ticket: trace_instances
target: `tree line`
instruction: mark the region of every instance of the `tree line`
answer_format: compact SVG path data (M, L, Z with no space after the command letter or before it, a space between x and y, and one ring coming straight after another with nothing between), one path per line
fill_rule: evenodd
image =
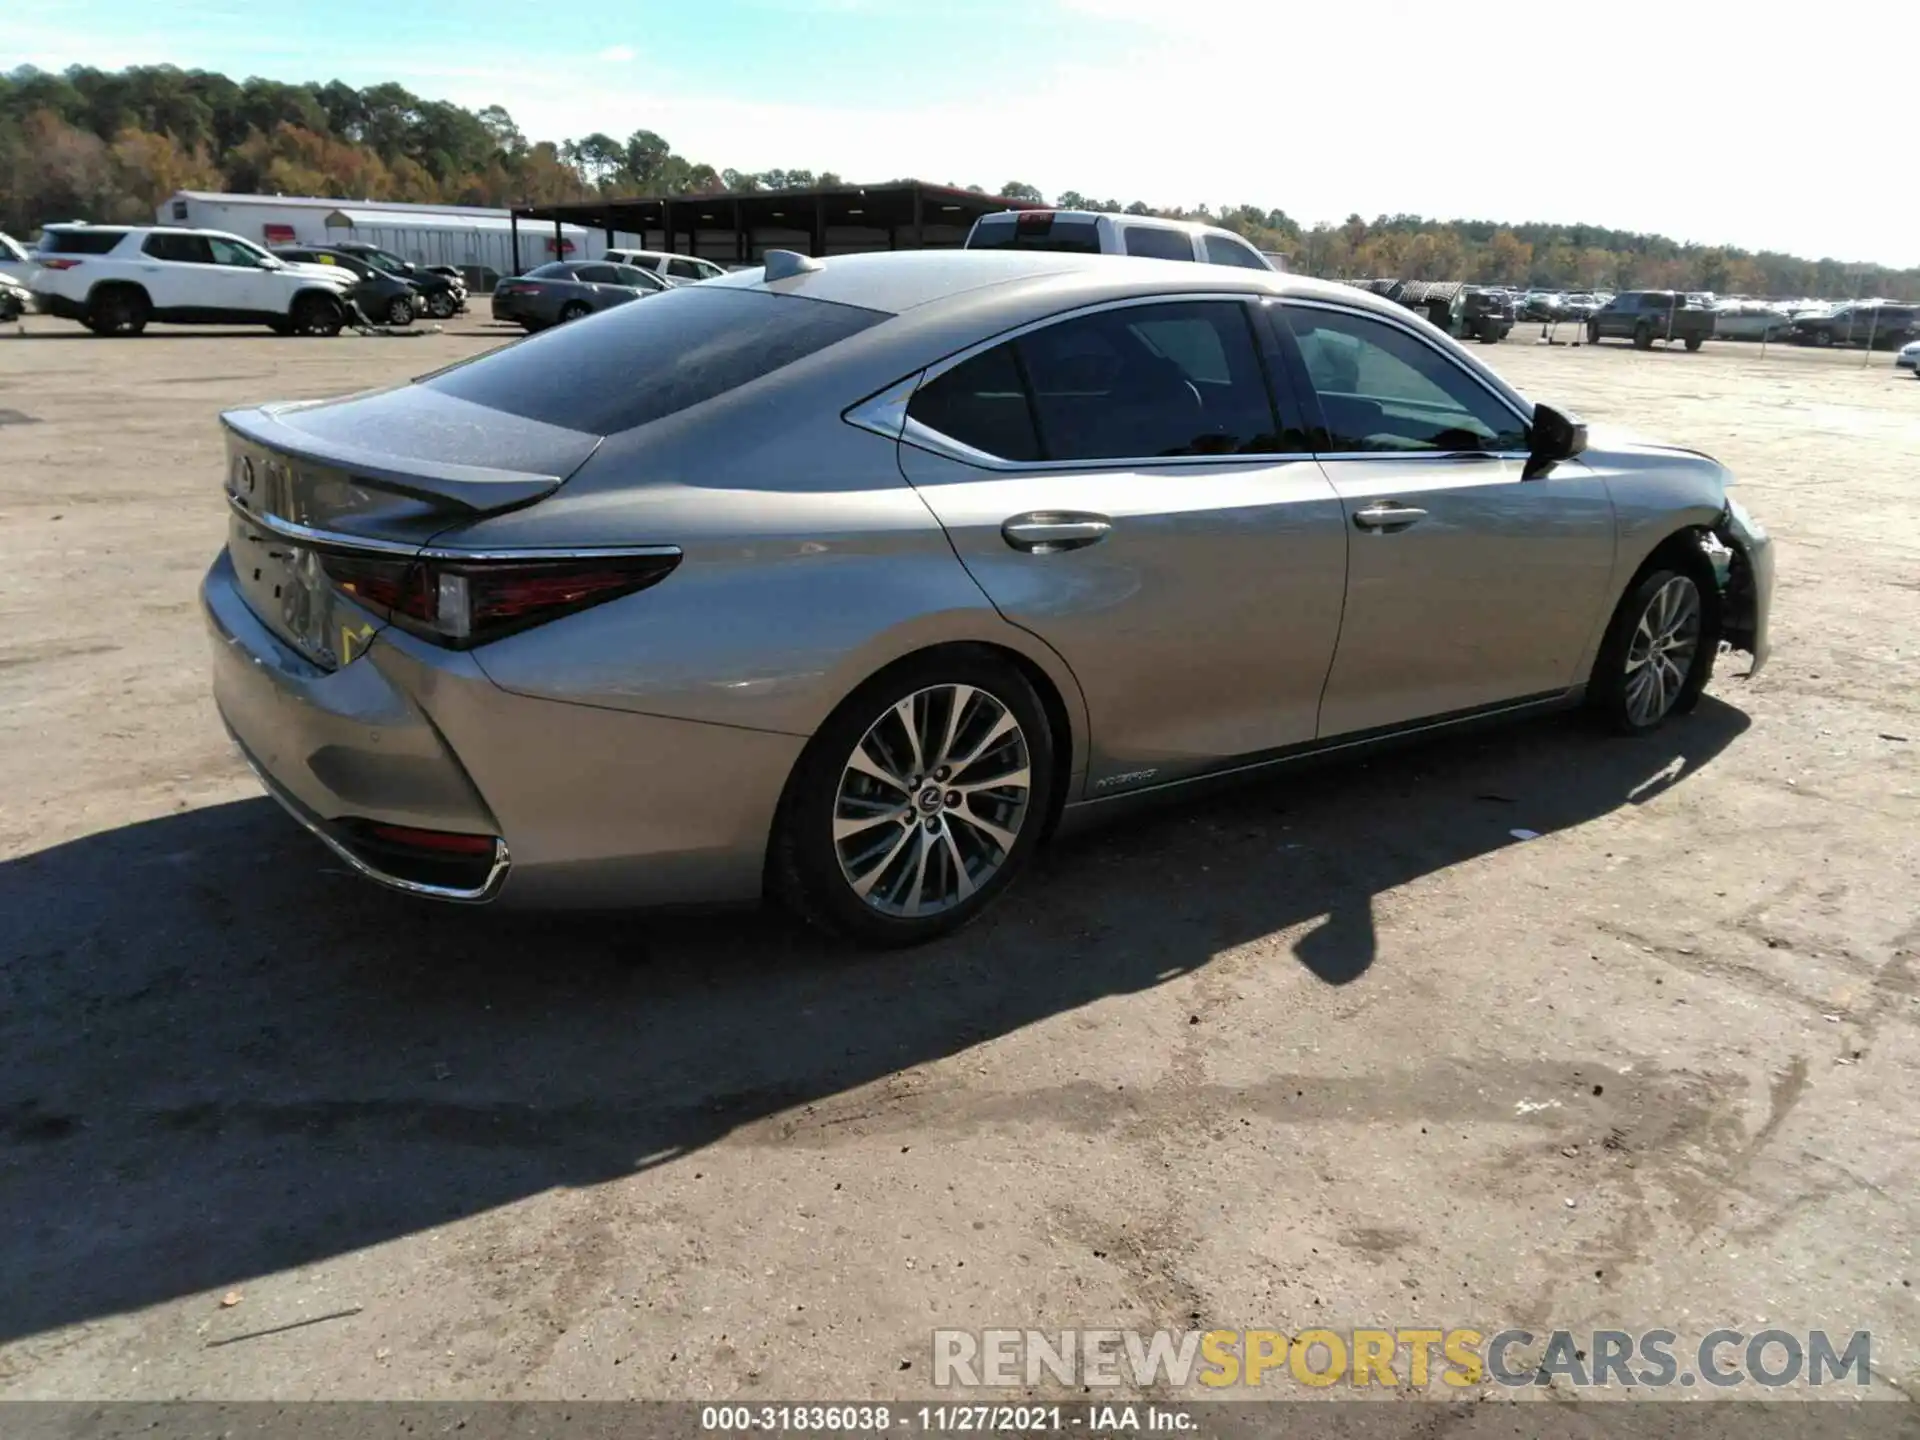
M834 172L801 169L746 172L689 160L651 129L637 129L623 141L601 131L568 141L531 140L500 105L474 110L417 96L398 84L292 83L156 65L109 71L77 66L57 75L24 66L0 77L0 228L26 240L44 223L77 219L105 222L151 221L160 202L182 189L503 207L644 194L696 194L828 186L844 183ZM1581 225L1447 221L1398 214L1303 227L1283 211L1244 204L1185 211L1064 191L1053 198L1059 206L1203 219L1239 233L1263 250L1285 252L1296 271L1339 278L1456 279L1559 289L1674 288L1727 294L1920 297L1920 270L1681 243L1662 236ZM1010 182L989 193L1039 202L1047 198L1029 184Z

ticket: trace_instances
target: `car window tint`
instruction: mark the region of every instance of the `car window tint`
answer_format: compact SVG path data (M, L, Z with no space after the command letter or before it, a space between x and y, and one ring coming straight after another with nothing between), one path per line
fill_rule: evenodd
M668 273L675 277L697 280L705 278L705 273L697 263L691 260L675 259L668 262Z
M1232 301L1200 301L1124 307L1073 318L1030 333L1016 341L1032 393L1045 459L1076 460L1269 453L1280 449L1273 412L1245 306Z
M111 252L125 237L127 232L123 230L102 230L89 228L69 230L47 230L36 247L41 253L102 255Z
M654 273L629 265L614 266L620 283L639 290L654 291L666 288L663 281Z
M239 268L260 268L258 253L233 242L215 237L209 237L203 242L209 247L212 263Z
M171 263L208 264L215 263L207 238L198 235L156 232L148 235L143 245L144 253L153 258Z
M1010 214L984 217L977 222L966 243L969 249L1029 249L1092 254L1101 253L1097 222L1090 216L1063 216L1047 211L1029 211L1018 217Z
M1335 452L1434 452L1524 450L1525 426L1518 416L1455 361L1397 327L1365 316L1288 306L1287 315L1329 433L1326 448Z
M572 267L564 262L549 262L526 272L527 278L568 279L572 278Z
M908 407L908 418L954 440L987 454L1012 461L1036 461L1043 458L1032 409L1011 341L993 348L951 369L917 389Z
M689 286L661 292L645 303L612 306L591 326L562 326L426 377L421 383L454 397L543 423L601 436L627 430L692 407L812 355L889 318L885 312L800 297L721 287Z
M1191 239L1185 232L1143 225L1129 225L1124 228L1124 251L1130 255L1176 260L1192 261L1194 257Z
M1254 269L1268 269L1267 263L1250 247L1240 242L1217 236L1205 236L1205 245L1209 262Z
M583 265L574 270L574 278L587 283L606 284L615 284L622 283L614 267L602 264L600 265Z

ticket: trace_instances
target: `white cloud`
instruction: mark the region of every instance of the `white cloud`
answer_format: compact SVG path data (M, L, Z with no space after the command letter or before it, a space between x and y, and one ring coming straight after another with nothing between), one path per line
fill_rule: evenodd
M613 45L598 52L598 58L604 61L622 63L633 61L636 53L631 46L623 45Z

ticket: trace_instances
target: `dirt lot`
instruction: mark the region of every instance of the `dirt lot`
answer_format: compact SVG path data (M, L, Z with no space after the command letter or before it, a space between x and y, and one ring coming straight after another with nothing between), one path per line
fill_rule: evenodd
M925 952L878 958L833 951L766 917L525 921L409 904L350 879L258 793L227 745L208 697L195 585L224 535L215 411L240 402L342 391L420 373L500 338L479 320L430 338L309 341L178 331L113 342L38 319L0 357L0 1237L0 1395L11 1397L926 1396L932 1327L1435 1325L1872 1330L1877 1394L1920 1386L1920 1046L1920 705L1920 386L1875 358L1714 345L1698 355L1539 347L1525 327L1492 358L1530 393L1720 454L1780 541L1774 663L1750 684L1726 664L1699 714L1651 742L1612 741L1564 718L1247 790L1062 846L987 924Z

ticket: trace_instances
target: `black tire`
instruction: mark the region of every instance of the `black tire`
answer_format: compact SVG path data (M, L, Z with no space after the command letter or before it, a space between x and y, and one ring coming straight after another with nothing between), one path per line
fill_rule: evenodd
M1595 346L1601 342L1601 330L1598 322L1589 322L1587 329L1587 343Z
M441 290L428 295L426 306L429 315L438 320L443 320L453 317L457 308L457 303L450 291Z
M1684 342L1686 350L1690 352L1697 352L1703 347L1704 337L1699 335L1693 335L1685 338Z
M558 322L564 324L584 317L592 313L592 307L582 301L570 302L563 306L558 315Z
M1835 342L1832 332L1821 328L1811 333L1810 342L1816 347L1827 348L1833 346Z
M151 306L147 293L137 287L122 284L101 287L90 295L85 322L88 328L102 336L126 335L136 336L142 333L150 320Z
M855 691L814 735L790 779L776 819L768 861L768 891L805 921L831 934L874 949L918 945L958 929L992 905L1024 868L1048 823L1054 760L1052 736L1044 705L1020 669L979 647L953 645L894 665ZM895 707L905 702L927 733L923 756L933 760L933 739L951 723L953 699L970 689L951 749L964 750L1009 715L1017 728L949 774L931 768L918 787L863 781L849 770L857 747L873 760L873 744L887 744L902 756L901 768L913 768ZM1025 769L1026 795L1016 811L1008 789L941 803L942 784L981 783ZM936 896L946 907L924 915L898 913L917 874L953 896ZM855 818L872 806L898 806L897 812L837 841L835 818ZM1014 836L1005 850L961 816L989 820ZM867 864L879 902L862 898L849 875ZM844 782L867 785L868 797L843 795ZM921 871L913 871L917 845L930 847ZM864 853L859 848L868 833L876 838ZM957 872L970 875L965 890L956 881Z
M386 310L385 323L391 327L401 327L410 326L414 318L414 312L410 299L403 295L395 295L389 302Z
M1651 327L1645 322L1640 322L1635 328L1633 334L1633 343L1636 349L1651 350L1653 341L1653 333Z
M346 317L343 308L332 296L316 293L308 293L296 297L290 315L292 333L305 336L330 337L337 335L343 327Z
M1712 673L1721 635L1720 608L1707 567L1657 562L1639 576L1618 605L1596 658L1586 694L1590 705L1609 728L1626 735L1650 734L1673 716L1693 711ZM1679 682L1664 685L1665 705L1650 715L1635 703L1630 690L1629 658L1640 635L1641 623L1670 584L1677 581L1690 586L1699 622Z

